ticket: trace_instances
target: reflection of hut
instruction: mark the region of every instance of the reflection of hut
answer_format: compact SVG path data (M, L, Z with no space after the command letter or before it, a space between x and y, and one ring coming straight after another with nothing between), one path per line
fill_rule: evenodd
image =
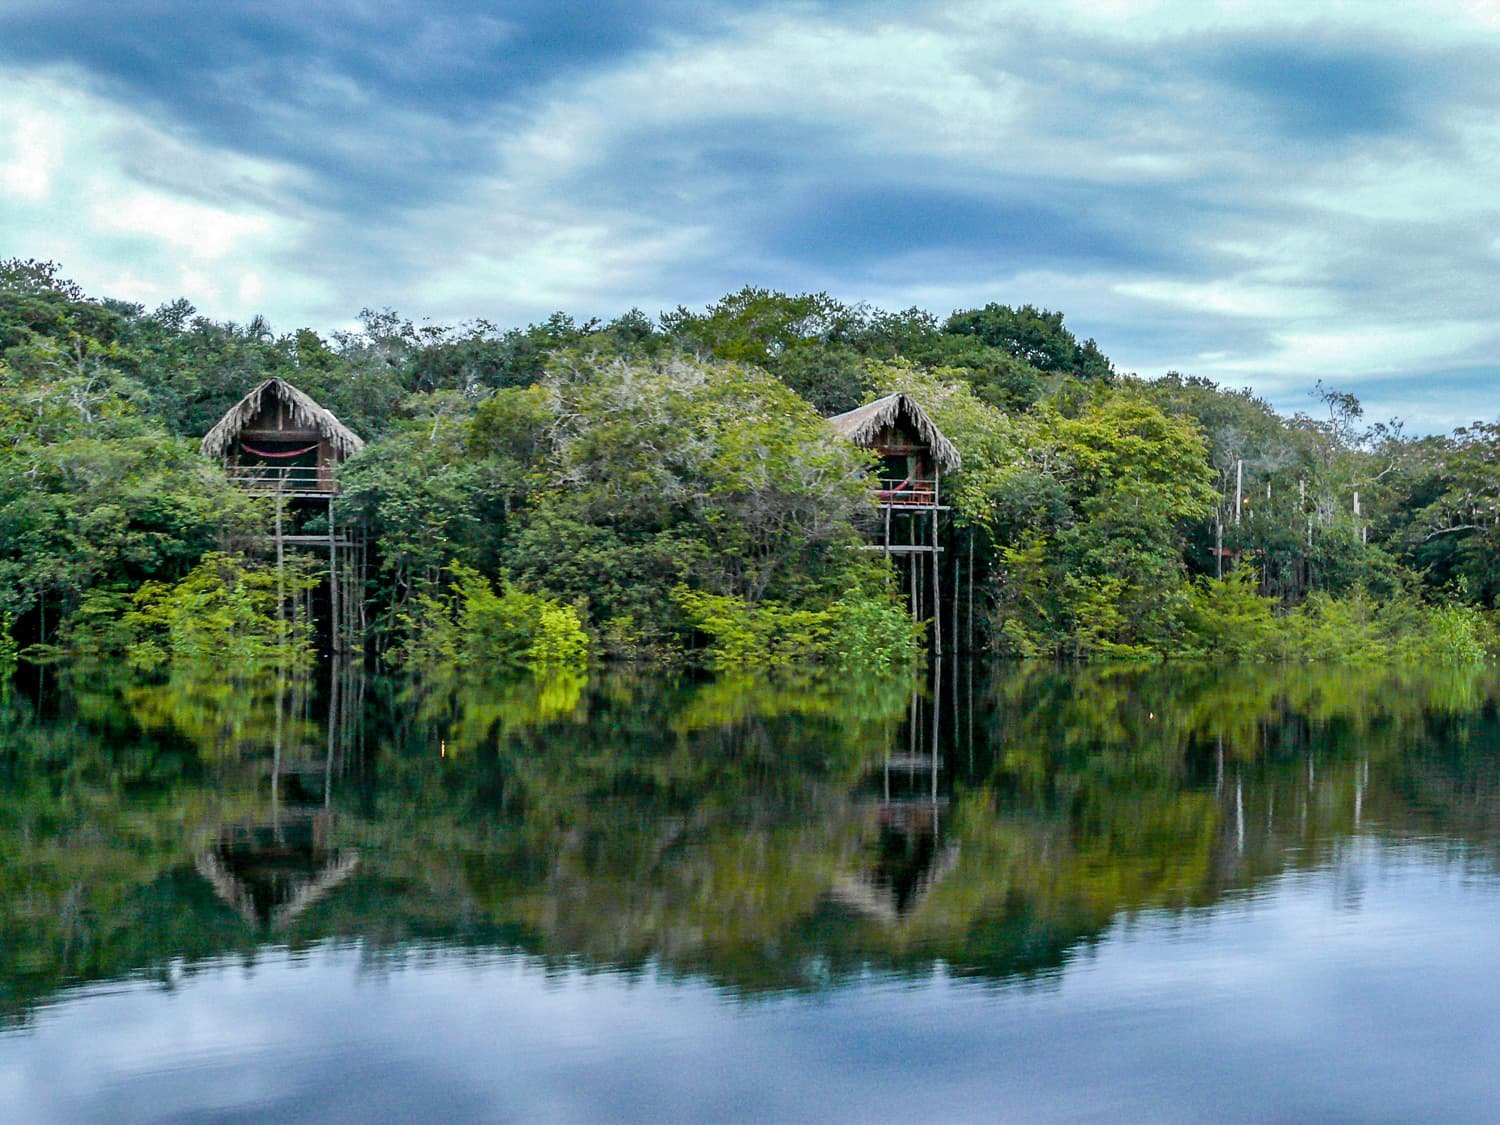
M891 925L916 911L927 895L956 865L960 854L956 844L944 841L939 827L939 811L937 802L884 802L879 809L879 836L872 862L859 871L841 877L834 886L830 897L841 905Z
M271 378L258 385L225 414L203 439L201 449L206 456L222 461L238 484L259 491L278 491L294 495L325 495L334 491L333 468L365 447L363 440L313 399L281 378Z
M329 847L327 840L330 822L326 811L300 817L291 816L277 823L233 826L223 829L214 845L196 855L195 867L214 889L216 894L252 926L281 927L338 887L356 868L359 854L352 850Z
M897 923L918 909L931 890L956 867L959 857L958 841L944 837L943 819L950 800L942 794L941 778L945 764L940 752L941 674L940 666L932 700L912 691L904 752L897 752L895 744L889 745L878 774L869 779L878 784L879 794L872 802L877 835L872 852L862 865L837 879L830 896L836 903L887 924Z

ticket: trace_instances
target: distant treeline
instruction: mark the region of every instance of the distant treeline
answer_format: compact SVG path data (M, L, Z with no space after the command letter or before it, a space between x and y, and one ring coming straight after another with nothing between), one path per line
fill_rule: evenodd
M148 617L159 626L202 604L209 586L258 569L251 546L267 515L197 454L197 440L255 383L277 374L313 396L369 442L341 471L340 525L362 524L375 546L367 591L377 647L394 655L491 650L507 621L535 634L509 658L578 645L553 631L576 624L596 652L619 657L705 657L711 663L899 663L912 649L901 595L880 557L855 550L870 509L867 456L834 436L820 418L896 389L912 392L963 454L963 468L944 484L952 508L943 567L961 645L1009 656L1369 659L1398 654L1473 660L1488 650L1497 590L1500 425L1480 424L1445 437L1407 438L1397 424L1367 425L1353 396L1318 386L1311 411L1283 418L1253 394L1175 372L1152 380L1118 372L1093 340L1078 341L1057 311L992 304L940 318L917 308L894 312L747 287L706 308L579 322L563 313L524 328L419 325L391 311L361 313L361 331L333 335L207 320L183 299L155 309L85 294L48 262L0 262L0 622L0 660L24 644L77 645L126 613L142 621L137 592L150 582Z

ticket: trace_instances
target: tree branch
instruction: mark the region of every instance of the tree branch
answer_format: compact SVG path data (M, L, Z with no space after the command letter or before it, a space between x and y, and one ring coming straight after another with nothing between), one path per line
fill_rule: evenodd
M1443 535L1466 531L1479 530L1480 526L1476 524L1468 524L1449 527L1436 530L1426 535L1422 541L1424 543L1428 542L1435 538Z

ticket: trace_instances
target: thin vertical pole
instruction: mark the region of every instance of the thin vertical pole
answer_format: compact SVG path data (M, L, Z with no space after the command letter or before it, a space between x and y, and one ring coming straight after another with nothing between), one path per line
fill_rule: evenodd
M332 651L337 654L343 651L340 633L340 612L339 601L340 585L338 579L338 557L335 524L334 506L331 496L327 500L329 544L329 566L330 638Z
M920 553L912 552L913 566L913 580L915 584L918 608L918 620L926 621L928 615L926 602L927 586ZM913 546L915 546L917 536L914 530L913 537Z
M324 807L331 805L331 791L336 742L339 736L341 695L340 690L343 671L336 657L330 678L330 695L328 717L327 744L325 766Z
M942 691L942 662L938 661L935 667L934 695L932 713L932 740L931 797L934 807L934 828L937 829L937 804L939 788L939 780L938 776L939 766L940 724Z
M968 650L971 655L974 650L974 584L975 580L974 565L974 538L973 529L970 527L968 536L969 556L968 595L968 619L967 623L968 633Z
M942 626L940 578L941 574L939 548L939 514L937 484L935 480L934 489L934 506L931 514L932 530L932 576L934 653L936 657L942 657Z
M920 620L917 596L917 585L915 565L915 555L909 554L907 558L909 595L913 622Z
M974 764L975 731L974 726L974 662L971 660L966 663L964 670L967 692L967 745L969 770L972 775Z
M1216 578L1222 580L1223 576L1223 526L1222 513L1221 509L1216 518L1216 546L1215 550L1216 562Z
M278 643L285 640L284 550L282 504L282 487L280 479L278 479L275 495L275 533L277 560L277 595Z
M280 794L279 790L283 737L283 710L285 703L285 668L278 662L277 670L276 707L274 729L272 782L272 805L273 827L278 837L280 833L279 817L280 805Z
M950 629L953 645L956 651L959 645L960 635L958 627L960 584L960 572L959 553L955 542L952 570L952 585L950 621Z

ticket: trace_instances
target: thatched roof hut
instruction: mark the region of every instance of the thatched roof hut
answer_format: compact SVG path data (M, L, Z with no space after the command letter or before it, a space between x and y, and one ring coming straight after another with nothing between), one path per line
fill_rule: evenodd
M883 457L915 456L930 462L932 467L944 471L957 470L961 464L960 454L910 395L899 391L827 420L835 430L861 447L875 452Z
M309 396L278 376L264 381L252 390L224 415L203 439L201 447L204 455L222 460L232 459L238 451L237 445L245 436L279 439L315 436L328 444L334 459L341 461L364 449L363 440Z
M225 414L202 440L201 452L224 463L237 483L252 490L269 490L324 497L335 491L334 467L365 447L362 439L312 398L280 378L271 378L258 385Z

